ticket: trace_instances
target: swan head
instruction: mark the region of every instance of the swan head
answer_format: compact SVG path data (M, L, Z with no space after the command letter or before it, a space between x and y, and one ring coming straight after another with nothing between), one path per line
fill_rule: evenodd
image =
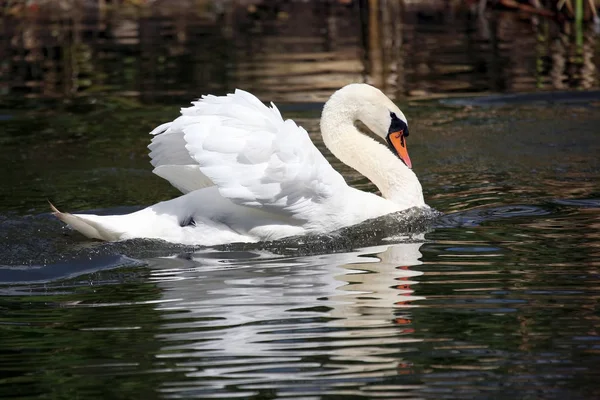
M385 141L390 149L409 169L413 167L407 151L406 139L409 135L407 119L403 113L382 91L368 84L356 83L345 86L334 93L324 107L322 121L330 119L325 117L330 111L339 115L350 114L349 116L354 122L359 121L374 133Z

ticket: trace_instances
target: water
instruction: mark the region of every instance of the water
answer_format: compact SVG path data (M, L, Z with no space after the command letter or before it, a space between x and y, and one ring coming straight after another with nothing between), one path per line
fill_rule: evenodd
M0 398L137 398L364 399L368 398L487 399L600 399L600 94L596 91L554 92L549 89L598 89L597 37L588 29L579 50L568 21L560 25L514 13L494 12L480 20L459 7L405 4L403 24L397 24L398 2L380 1L364 15L359 8L321 2L280 2L278 8L238 8L214 14L204 10L119 12L101 9L94 18L83 18L78 8L37 14L33 5L24 18L13 9L0 29L0 46L6 56L0 70ZM331 157L320 140L317 123L322 102L337 87L354 80L373 82L400 101L411 127L408 148L428 204L444 214L400 213L319 237L292 238L277 242L229 245L213 248L175 246L155 241L95 242L65 228L49 212L48 199L65 211L90 210L99 213L124 213L177 195L177 191L152 174L146 148L151 128L178 115L178 108L203 92L221 93L240 85L267 100L277 100L283 114L307 128L316 144L353 187L376 191L366 179ZM486 92L510 92L483 97Z
M411 122L410 152L428 203L446 214L433 219L423 216L390 216L337 234L262 244L225 246L215 249L180 247L157 242L137 241L113 244L92 242L64 228L48 214L46 198L69 210L98 209L102 212L125 212L176 194L150 172L145 149L148 128L177 112L170 106L145 106L117 109L101 104L84 111L17 111L3 122L2 161L0 272L0 396L9 398L61 397L144 398L558 398L587 399L599 397L600 321L598 305L600 252L600 151L598 103L575 101L489 106L489 101L475 99L402 105ZM318 112L298 105L282 110L308 128L318 145ZM364 178L330 158L352 184L365 190L374 190Z

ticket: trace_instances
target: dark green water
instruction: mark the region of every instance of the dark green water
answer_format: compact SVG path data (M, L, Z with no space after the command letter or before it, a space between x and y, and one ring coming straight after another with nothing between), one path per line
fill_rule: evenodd
M106 244L90 241L66 229L48 214L47 198L65 210L126 211L177 195L166 182L152 175L147 156L148 131L158 123L176 117L176 106L142 106L105 102L75 109L64 107L34 111L3 111L0 123L0 265L0 398L206 398L297 399L406 398L459 399L470 398L591 399L600 397L600 109L597 102L522 103L513 98L502 106L479 101L403 104L411 125L409 151L429 204L446 214L433 222L421 221L408 229L405 221L387 218L333 236L251 246L230 246L218 249L180 248L156 242ZM318 142L318 110L300 105L281 110L304 125ZM364 178L330 158L351 184L366 190L374 190ZM413 231L407 243L405 231Z
M93 399L221 398L289 399L600 399L600 93L580 91L598 89L600 42L592 24L579 31L570 19L556 20L489 7L480 14L474 2L325 1L217 2L169 0L114 7L122 2L75 2L65 9L50 1L8 2L0 26L0 298L0 398ZM177 195L177 191L152 173L146 148L150 129L177 116L179 107L203 93L222 94L238 86L279 104L282 112L306 127L323 152L318 132L319 105L337 88L354 81L374 83L393 99L433 98L472 93L529 93L402 104L411 126L409 152L429 204L445 214L434 220L422 215L392 215L330 235L254 245L234 245L213 249L181 247L143 240L111 244L90 241L65 228L49 214L48 199L64 211L127 212ZM376 190L366 179L329 157L350 183L363 190ZM548 91L569 89L576 92L557 94Z

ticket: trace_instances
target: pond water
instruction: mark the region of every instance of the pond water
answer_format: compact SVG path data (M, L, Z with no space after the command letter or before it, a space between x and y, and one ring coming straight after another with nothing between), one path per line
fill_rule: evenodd
M214 249L179 247L157 242L136 241L112 244L90 241L64 227L48 213L47 198L66 210L128 211L176 195L176 191L151 173L145 148L151 126L177 115L176 107L97 103L86 108L6 112L2 120L0 209L0 397L23 398L296 398L553 398L588 399L600 397L600 135L600 104L596 93L571 94L562 98L554 95L533 99L515 97L406 103L401 106L411 122L410 153L429 205L445 214L434 219L419 215L386 217L337 234L254 245L232 245ZM298 103L281 109L307 128L319 147L318 106ZM375 190L366 179L329 157L350 183L364 190Z
M598 89L599 39L592 28L504 10L477 15L462 2L366 1L327 2L231 1L229 8L207 7L203 1L128 2L133 8L105 8L114 2L78 2L67 9L39 1L11 2L0 29L0 201L0 398L137 398L362 399L371 398L486 399L511 398L560 399L600 399L600 93ZM239 86L258 94L263 101L276 100L282 113L305 127L318 147L353 187L376 191L366 179L330 156L319 139L318 120L323 101L337 88L352 81L372 82L398 101L410 124L409 148L413 166L422 183L426 201L441 214L400 213L320 237L292 238L278 242L208 248L176 246L154 241L95 242L69 230L49 213L48 199L63 210L122 214L179 194L151 172L147 149L150 129L177 116L179 107L203 93L223 93Z

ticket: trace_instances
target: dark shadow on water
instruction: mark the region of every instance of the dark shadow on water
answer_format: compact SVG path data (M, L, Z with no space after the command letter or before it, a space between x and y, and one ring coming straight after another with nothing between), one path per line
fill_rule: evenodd
M64 262L59 262L45 265L15 266L10 267L4 266L0 267L0 283L4 285L18 284L41 283L50 282L59 279L68 279L87 274L91 274L116 268L136 266L141 266L145 263L120 255L111 255L91 254L83 258L77 258Z

